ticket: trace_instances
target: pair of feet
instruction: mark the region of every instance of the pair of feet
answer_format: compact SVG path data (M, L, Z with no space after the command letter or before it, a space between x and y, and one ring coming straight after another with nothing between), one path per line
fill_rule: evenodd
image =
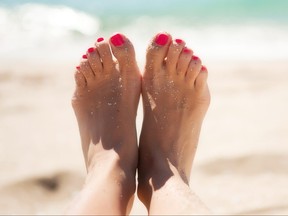
M199 58L193 55L193 51L185 46L185 41L178 39L174 39L167 33L156 34L147 48L146 65L142 77L139 71L135 57L135 52L132 44L126 36L121 34L115 34L107 42L102 38L98 39L94 46L88 49L75 73L76 89L72 101L73 106L78 122L84 156L88 173L85 185L79 197L71 209L71 213L128 214L131 208L136 187L135 175L138 168L138 196L150 212L161 213L161 206L157 206L161 190L167 186L170 181L174 179L185 188L188 184L192 163L197 146L202 122L209 105L210 97L207 82L207 71ZM142 94L144 113L143 124L138 148L135 122L140 94ZM114 56L117 61L113 60Z

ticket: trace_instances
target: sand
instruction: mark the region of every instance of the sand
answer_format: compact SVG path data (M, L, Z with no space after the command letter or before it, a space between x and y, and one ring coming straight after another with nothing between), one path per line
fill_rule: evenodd
M209 81L212 97L212 103L203 125L198 152L194 164L191 180L191 186L212 211L219 214L288 214L288 111L288 61L274 61L230 61L206 62L210 74ZM73 72L76 62L43 62L23 61L19 60L16 65L14 61L1 62L0 78L0 214L61 214L82 187L85 175L85 169L79 139L78 129L70 101L74 86L73 79ZM132 214L146 214L146 210L136 198ZM137 121L138 132L140 131L143 114L140 106Z

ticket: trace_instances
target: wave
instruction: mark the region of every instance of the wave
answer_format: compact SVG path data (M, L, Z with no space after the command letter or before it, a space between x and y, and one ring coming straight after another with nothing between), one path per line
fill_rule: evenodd
M12 8L0 8L0 22L1 26L0 31L1 39L5 38L9 38L13 35L20 35L25 37L26 33L26 39L33 38L33 39L37 38L48 39L52 37L64 37L75 34L82 35L86 36L93 35L99 30L100 24L98 19L87 14L65 6L52 6L37 4L25 4Z
M285 25L263 22L264 23L236 23L222 24L212 23L208 24L195 21L196 23L186 22L181 18L170 16L162 16L157 18L149 16L139 16L125 22L121 22L114 18L106 17L106 20L96 16L67 6L38 4L25 4L12 7L0 7L0 44L1 48L0 53L1 57L11 55L15 55L15 51L21 49L23 53L18 53L19 57L24 57L25 51L29 47L29 54L33 54L36 49L46 49L49 56L55 48L61 49L61 54L57 54L57 58L70 58L73 52L78 52L82 49L91 45L97 37L103 36L106 37L117 31L123 32L129 36L134 44L141 59L145 58L144 53L148 42L152 35L162 30L170 32L173 36L186 39L187 45L193 48L197 55L204 56L211 59L243 59L247 60L252 59L283 59L287 60L288 40L288 27Z

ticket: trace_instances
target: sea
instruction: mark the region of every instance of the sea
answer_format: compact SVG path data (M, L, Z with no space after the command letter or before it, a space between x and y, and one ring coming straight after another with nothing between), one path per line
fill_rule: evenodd
M198 55L211 60L288 60L288 0L141 0L92 0L88 1L72 0L40 0L36 1L18 0L0 0L0 61L6 58L24 58L30 55L39 60L44 58L64 59L68 60L75 57L85 51L99 37L107 37L116 32L121 32L127 35L134 44L139 58L144 58L147 44L152 36L160 31L165 31L170 33L175 37L184 39L189 47Z

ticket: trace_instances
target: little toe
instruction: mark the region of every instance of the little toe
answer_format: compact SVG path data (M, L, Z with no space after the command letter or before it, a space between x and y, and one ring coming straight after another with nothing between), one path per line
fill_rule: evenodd
M194 84L195 80L199 73L201 69L201 59L198 57L193 55L189 64L189 65L186 75L186 79L190 84Z
M151 71L156 71L161 69L164 63L164 59L166 58L170 43L171 43L171 39L172 40L170 35L166 33L159 33L153 38L149 46L148 47L146 57L146 72Z
M110 39L110 43L113 54L116 58L119 64L120 70L120 72L124 73L127 72L136 72L135 68L137 68L137 65L135 55L135 51L133 46L129 39L125 36L119 33L115 33Z
M97 49L103 64L103 70L108 70L114 67L114 65L115 65L112 57L112 53L111 52L109 43L102 38L98 38L96 43L96 47Z
M196 90L199 90L200 91L204 89L205 87L206 89L207 84L208 72L206 67L204 66L202 66L199 73L198 72L198 76L196 78L195 82L195 86Z
M186 47L182 50L182 51L179 57L177 66L177 70L176 70L178 75L185 76L187 70L193 54L193 51L190 49Z
M177 63L181 52L182 52L182 50L185 46L185 42L183 40L179 39L174 39L170 45L168 52L166 61L166 65L168 73L175 73L177 67Z
M102 72L103 68L99 53L98 52L96 48L94 47L92 47L87 50L87 54L88 60L92 70L93 70L94 74L96 75Z
M87 84L87 86L91 85L95 80L95 76L92 70L86 55L83 55L83 59L80 64L80 70L83 74L86 80Z

